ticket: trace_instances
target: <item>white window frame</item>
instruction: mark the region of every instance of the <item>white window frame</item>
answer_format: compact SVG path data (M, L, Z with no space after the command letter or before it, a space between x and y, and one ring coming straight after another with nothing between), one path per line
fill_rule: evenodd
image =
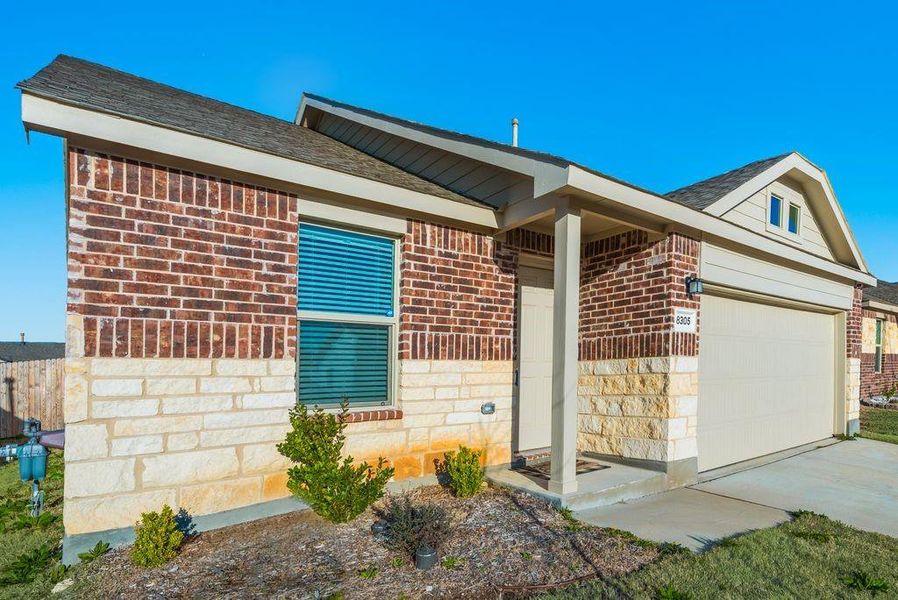
M791 235L800 236L803 217L803 211L800 204L789 201L785 210L785 231ZM791 217L791 210L793 207L797 209L796 232L789 231L789 221Z
M387 400L385 404L350 404L348 412L362 412L378 409L398 408L398 362L400 267L401 238L394 234L375 232L360 227L335 225L331 223L306 218L300 219L297 229L297 245L299 241L299 227L304 224L388 239L393 245L393 270L392 317L321 311L299 310L299 282L297 278L297 312L296 387L297 401L299 401L299 386L301 321L316 321L379 325L388 326L388 367ZM340 407L323 407L326 412L340 412Z
M879 374L883 373L883 364L884 360L883 351L883 341L885 333L885 320L881 318L875 318L874 335L874 373Z
M805 208L802 202L796 197L795 193L784 186L770 186L766 191L765 197L766 203L766 220L765 224L767 232L796 244L803 244L803 239L801 232ZM791 233L788 228L789 209L794 206L798 209L798 233ZM780 200L780 226L771 224L772 202L773 196Z

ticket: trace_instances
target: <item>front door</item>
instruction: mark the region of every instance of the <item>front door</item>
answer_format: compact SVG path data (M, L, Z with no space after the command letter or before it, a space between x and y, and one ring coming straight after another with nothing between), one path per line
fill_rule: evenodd
M551 417L553 330L553 274L551 270L522 266L519 272L520 302L519 329L519 365L518 432L517 451L545 448L551 446Z

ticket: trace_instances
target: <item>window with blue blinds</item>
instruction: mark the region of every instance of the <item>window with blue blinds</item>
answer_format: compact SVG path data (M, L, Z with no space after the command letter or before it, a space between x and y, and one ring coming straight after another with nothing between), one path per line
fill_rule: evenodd
M329 312L393 317L394 243L392 239L301 223L299 235L298 304L300 311Z
M391 403L392 363L391 352L397 321L394 311L395 240L389 238L303 223L299 227L298 296L297 303L299 320L297 385L299 402L312 406L335 407L345 398L351 406L385 406Z

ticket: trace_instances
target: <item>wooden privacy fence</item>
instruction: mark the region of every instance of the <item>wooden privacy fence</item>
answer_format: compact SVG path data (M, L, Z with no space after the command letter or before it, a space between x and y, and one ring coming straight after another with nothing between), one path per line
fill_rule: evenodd
M0 439L20 435L25 418L33 417L40 420L45 431L64 428L63 409L64 381L64 358L53 359L0 363Z

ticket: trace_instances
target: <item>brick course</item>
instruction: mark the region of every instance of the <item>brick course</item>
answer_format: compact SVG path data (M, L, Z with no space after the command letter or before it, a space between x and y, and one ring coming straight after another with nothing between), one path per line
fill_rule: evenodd
M698 352L698 334L673 333L673 307L699 309L700 303L697 298L689 298L685 292L685 277L699 272L700 242L674 233L654 243L644 231L632 231L585 244L581 265L580 316L580 360L599 360L667 356L696 356Z
M295 356L296 322L297 196L236 182L71 148L69 152L70 185L68 271L68 313L84 315L85 356L111 357L208 358L278 358Z

